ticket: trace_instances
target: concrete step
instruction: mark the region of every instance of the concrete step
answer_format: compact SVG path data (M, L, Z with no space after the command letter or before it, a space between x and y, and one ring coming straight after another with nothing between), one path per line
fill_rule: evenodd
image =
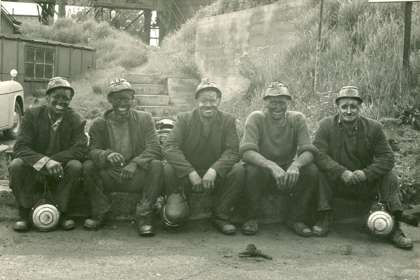
M136 94L135 97L137 101L137 106L162 106L169 105L170 101L170 97L167 95L142 95Z
M171 106L136 106L136 109L139 110L149 112L151 113L153 117L171 117L175 116L177 112L175 107Z
M167 94L167 88L165 85L161 84L132 84L133 87L138 95L163 95Z
M195 90L199 82L198 80L185 78L180 78L170 77L167 82L168 88L168 94L171 98L171 102L175 105L182 104L188 104L192 105L195 101Z
M130 83L135 84L164 84L166 79L159 75L141 74L132 73L128 73L125 75L125 79L129 81Z

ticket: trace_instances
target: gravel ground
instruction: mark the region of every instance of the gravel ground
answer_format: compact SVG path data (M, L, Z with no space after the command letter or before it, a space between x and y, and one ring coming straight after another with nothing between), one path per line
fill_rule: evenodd
M0 223L0 279L92 279L259 279L412 279L420 279L419 265L420 233L417 229L409 228L405 229L415 242L415 249L411 251L399 250L387 243L368 236L355 224L338 224L328 238L303 238L296 236L283 226L277 225L263 226L260 235L250 237L239 234L235 236L224 236L217 232L205 221L191 222L184 230L177 232L167 232L160 229L157 236L153 238L140 238L129 224L120 222L108 225L102 230L95 232L87 232L80 228L70 232L59 231L48 233L33 232L21 234L12 232L10 223ZM249 243L253 243L265 253L272 256L274 260L254 259L242 259L237 256Z

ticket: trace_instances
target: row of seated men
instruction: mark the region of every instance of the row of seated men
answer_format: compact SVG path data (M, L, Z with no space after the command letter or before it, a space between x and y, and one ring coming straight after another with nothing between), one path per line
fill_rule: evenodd
M358 89L352 85L343 87L336 98L337 114L321 120L312 143L305 117L302 113L288 110L292 97L286 85L279 82L270 83L263 94L263 108L250 114L246 119L243 137L239 140L235 117L218 109L223 94L218 86L207 80L202 81L195 91L196 109L180 114L162 149L159 144L153 119L149 113L133 109L135 89L125 79L115 79L107 88L107 99L112 108L93 121L89 131L89 146L81 117L69 107L75 91L66 79L56 76L50 80L46 92L47 105L26 110L20 133L14 147L14 158L9 167L10 183L18 205L20 218L14 225L15 231L27 231L32 227L29 214L36 201L35 194L40 182L47 182L61 215L60 226L66 230L74 228L76 223L67 215L71 192L81 180L91 203L91 215L84 223L84 228L96 230L104 224L111 207L109 193L114 192L127 192L139 194L135 212L137 231L142 236L155 235L153 208L157 198L164 192L167 204L163 207L163 220L168 225L182 224L188 217L188 196L193 192L209 192L213 194L213 225L224 234L234 234L237 229L230 221L233 208L237 203L246 205L245 221L240 228L244 234L253 235L258 232L258 213L262 196L270 192L282 193L289 201L287 224L296 234L303 236L326 236L330 228L333 196L341 196L374 201L378 196L396 221L394 228L386 239L399 248L408 249L413 247L412 240L403 233L399 225L403 209L399 195L398 180L393 171L394 156L379 122L360 115L362 99ZM315 223L308 225L306 217L316 215Z

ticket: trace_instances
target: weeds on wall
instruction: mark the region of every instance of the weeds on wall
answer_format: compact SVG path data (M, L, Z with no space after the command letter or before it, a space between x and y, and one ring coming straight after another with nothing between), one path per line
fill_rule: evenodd
M190 19L177 30L166 36L162 43L161 48L151 51L148 64L145 70L149 72L161 74L168 76L175 75L175 76L184 75L200 79L201 75L200 71L195 61L195 40L197 29L198 20L207 16L213 16L236 11L276 2L275 0L219 0L214 3L199 10L194 17Z

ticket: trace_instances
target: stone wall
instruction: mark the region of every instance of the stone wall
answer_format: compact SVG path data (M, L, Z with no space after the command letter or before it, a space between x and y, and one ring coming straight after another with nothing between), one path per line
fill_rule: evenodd
M301 11L301 8L309 1L305 0L283 0L273 4L227 14L205 18L199 21L196 40L196 52L195 57L200 69L205 76L215 81L221 86L225 93L225 101L233 97L233 96L243 94L249 88L249 81L240 75L238 66L240 58L245 54L251 57L264 53L272 53L281 54L294 45L296 41L296 28L294 24L294 20Z

